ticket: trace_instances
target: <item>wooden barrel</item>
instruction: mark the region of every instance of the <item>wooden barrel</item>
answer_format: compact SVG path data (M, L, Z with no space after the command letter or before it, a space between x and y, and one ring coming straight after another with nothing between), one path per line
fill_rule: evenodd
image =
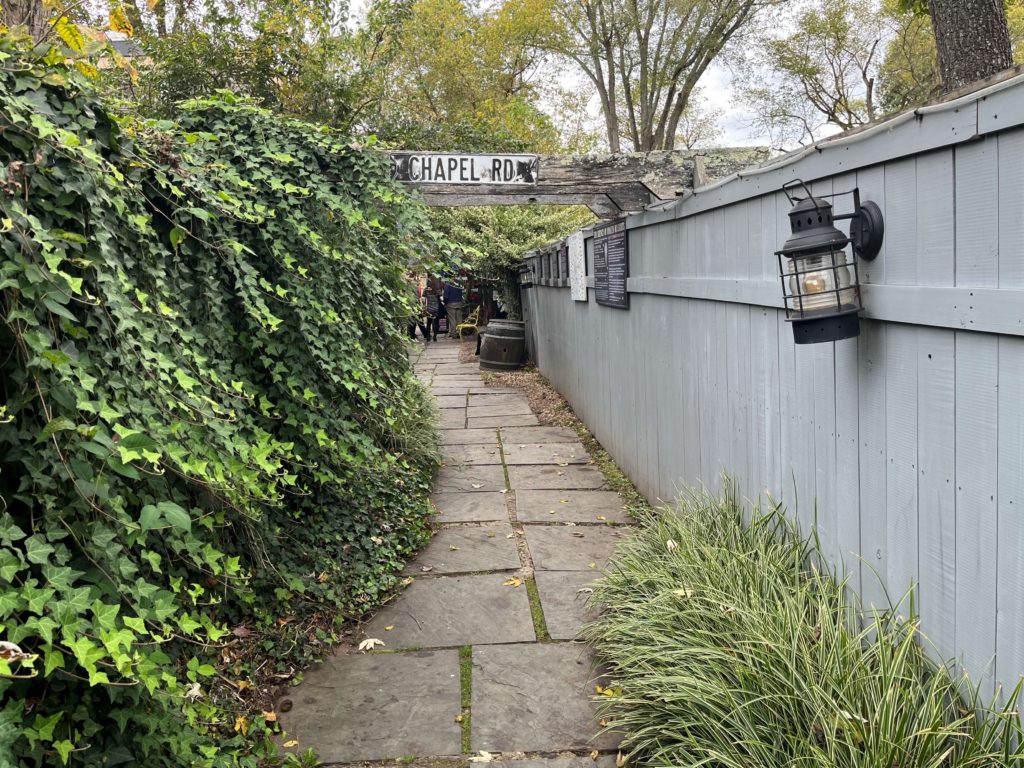
M504 371L519 369L522 365L525 354L525 323L521 321L492 319L488 324L481 343L480 352L480 367L485 370Z

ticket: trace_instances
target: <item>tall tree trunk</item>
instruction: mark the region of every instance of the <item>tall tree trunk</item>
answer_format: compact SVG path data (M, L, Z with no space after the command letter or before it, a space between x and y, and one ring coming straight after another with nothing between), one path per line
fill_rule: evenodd
M940 72L944 91L949 92L1013 66L1012 50L1003 0L928 0L936 42Z
M25 26L30 36L37 42L44 36L49 28L47 21L47 15L42 0L4 0L0 5L0 19L4 26L11 27Z

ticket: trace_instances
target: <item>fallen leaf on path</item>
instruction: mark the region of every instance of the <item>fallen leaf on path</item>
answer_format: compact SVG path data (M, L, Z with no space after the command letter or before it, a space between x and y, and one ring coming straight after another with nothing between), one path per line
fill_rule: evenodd
M557 472L557 475L562 476L563 476L567 473L566 472L561 470Z
M555 514L555 510L549 510L548 514L554 515Z
M567 499L561 499L560 498L559 503L565 504L569 503L569 500Z
M450 551L459 551L460 548L458 546L454 545L450 545L449 547Z
M460 714L454 717L456 723L462 723L464 718L462 714Z
M590 754L590 758L595 761L598 759L599 753L597 750L593 750Z
M495 756L488 752L481 750L476 756L469 758L470 762L492 762Z
M375 638L368 638L359 643L358 650L364 652L371 650L377 647L382 647L386 644L382 640Z
M513 577L503 582L503 586L510 586L514 588L521 586L523 582L521 578L517 577Z
M594 590L590 587L583 587L577 590L578 595L579 593L592 594Z
M487 534L487 538L495 538L497 534L493 531L488 531Z
M262 715L267 722L277 722L277 713L273 711L261 711Z
M385 631L391 631L394 629L394 625L388 625L385 627Z
M471 484L474 489L479 489L483 487L483 484L480 484L474 483L472 484Z
M433 570L433 566L427 565L425 565L421 567L421 571L427 573L425 572L429 572Z
M293 748L298 746L299 744L298 740L292 739L283 743L284 748Z
M508 493L508 489L503 489L499 491L502 494L506 494Z
M576 532L572 534L572 535L577 538L584 538L585 534L578 532Z
M593 569L596 568L596 562L593 562L593 561L588 564L588 567Z
M603 521L607 520L607 517L603 515L600 515L595 519Z

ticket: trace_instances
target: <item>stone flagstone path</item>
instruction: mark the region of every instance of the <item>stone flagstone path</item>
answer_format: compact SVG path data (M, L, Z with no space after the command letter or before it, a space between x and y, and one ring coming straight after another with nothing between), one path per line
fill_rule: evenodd
M326 764L361 762L419 762L440 756L464 763L480 750L495 754L493 765L512 768L614 768L617 736L601 730L591 701L598 675L590 650L575 639L588 613L588 588L625 532L626 518L617 494L603 488L603 477L571 429L540 426L519 390L485 387L477 365L458 362L458 343L444 341L417 346L416 373L430 385L440 407L444 464L435 482L438 532L405 572L414 580L365 626L365 636L382 640L384 648L368 653L340 653L329 658L286 695L290 703L280 717L289 739L299 740L298 752L312 746Z

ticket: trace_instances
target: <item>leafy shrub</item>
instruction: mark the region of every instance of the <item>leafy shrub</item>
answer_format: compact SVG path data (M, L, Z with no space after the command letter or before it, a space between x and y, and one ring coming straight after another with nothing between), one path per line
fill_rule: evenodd
M589 630L614 679L603 698L609 726L625 731L625 746L639 765L732 767L835 766L890 768L1019 765L1021 756L1013 752L1022 735L1015 691L1004 709L986 711L973 694L965 701L960 691L971 691L968 680L955 678L925 654L916 619L904 620L892 614L861 616L845 585L813 565L820 559L812 543L799 535L780 509L754 509L750 525L743 525L743 510L730 492L719 498L696 492L680 499L677 508L646 512L638 536L622 546L608 575L595 587L593 599L607 606L606 613Z
M235 717L215 692L214 674L244 675L234 637L301 624L300 618L329 608L361 613L395 583L400 563L426 538L426 492L437 459L427 400L410 370L403 330L411 309L402 272L411 261L432 259L441 248L421 208L409 202L376 153L329 130L278 117L228 95L187 105L177 123L121 124L91 95L88 81L45 46L26 54L8 37L0 37L0 291L0 387L0 640L21 647L0 646L0 738L23 765L251 765L274 752L258 723ZM317 638L294 632L282 647L271 635L260 646L283 667Z

